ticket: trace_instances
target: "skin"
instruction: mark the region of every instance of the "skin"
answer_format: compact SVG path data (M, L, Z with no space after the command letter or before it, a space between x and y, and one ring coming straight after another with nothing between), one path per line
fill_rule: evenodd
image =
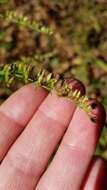
M0 107L0 159L1 163L0 168L0 190L72 190L102 190L102 186L107 190L104 181L106 173L106 166L105 162L99 159L92 158L99 138L100 133L105 121L105 112L103 107L95 100L90 99L90 104L93 109L93 114L96 115L96 122L93 122L87 114L81 109L76 107L75 103L65 98L58 97L54 91L50 94L44 89L40 87L36 88L31 84L23 87L6 100ZM85 92L84 86L78 80L70 79L68 84L73 86L74 89L79 89L82 96ZM59 147L56 152L56 147L58 147L59 142L61 142ZM52 160L50 164L49 163L50 157ZM53 152L55 157L52 159Z

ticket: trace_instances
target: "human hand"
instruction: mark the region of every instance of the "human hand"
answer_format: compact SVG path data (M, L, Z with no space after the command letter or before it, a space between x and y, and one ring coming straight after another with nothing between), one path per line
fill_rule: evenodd
M98 139L105 120L105 113L103 107L95 100L90 99L90 104L96 117L96 122L91 121L88 115L81 109L76 107L75 103L70 101L65 98L57 97L54 91L53 93L48 95L48 92L44 89L40 87L36 88L32 84L25 86L19 90L6 100L0 107L0 158L1 162L0 171L0 190L102 190L107 189L104 184L106 165L101 159L93 159L93 154L95 150ZM86 93L83 86L78 80L69 80L70 84L76 89L76 88L80 90L82 94ZM55 150L58 144L61 139L62 139L61 143L56 153ZM50 158L52 158L53 153L55 154L53 159L49 165L48 165Z

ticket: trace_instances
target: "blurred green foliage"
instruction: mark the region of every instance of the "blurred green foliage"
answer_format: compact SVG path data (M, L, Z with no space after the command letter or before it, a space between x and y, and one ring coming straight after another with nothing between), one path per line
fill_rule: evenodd
M0 0L0 4L8 3L9 0Z

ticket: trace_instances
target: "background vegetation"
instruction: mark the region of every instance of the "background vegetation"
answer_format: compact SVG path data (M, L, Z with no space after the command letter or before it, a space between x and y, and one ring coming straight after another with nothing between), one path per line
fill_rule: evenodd
M29 19L37 21L45 26L49 26L53 29L55 34L53 39L53 36L45 35L38 32L32 31L14 24L0 18L0 64L4 64L19 60L22 57L37 57L31 62L35 62L38 66L41 62L45 68L55 73L58 73L65 77L69 77L73 76L81 80L85 84L89 97L95 98L97 97L103 104L107 111L107 0L39 0L29 0L31 1L23 0L0 0L0 13L4 13L8 10L13 10L17 12L17 14L22 14L29 17ZM107 128L105 123L105 127L102 134L96 153L97 154L107 159ZM13 86L11 90L0 87L0 102L2 102L14 91L23 84L17 83L17 85Z

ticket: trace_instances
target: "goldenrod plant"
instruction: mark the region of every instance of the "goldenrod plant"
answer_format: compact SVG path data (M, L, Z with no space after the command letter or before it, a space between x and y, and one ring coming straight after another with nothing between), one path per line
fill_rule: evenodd
M48 54L40 55L35 55L32 57L21 57L21 59L15 62L9 64L5 64L0 66L0 81L3 85L3 83L9 88L15 81L19 80L26 84L32 82L39 86L41 86L45 88L50 92L54 89L57 93L59 97L60 96L68 98L73 101L81 108L86 111L90 116L91 114L91 107L89 104L88 98L86 95L82 96L79 90L73 90L71 86L70 88L65 81L60 79L60 75L58 78L58 75L54 76L54 74L49 72L44 69L42 65L40 65L40 67L35 74L36 75L32 75L32 71L36 65L32 64L32 60L35 61L42 61L54 55L51 53L46 53ZM1 14L0 13L0 18L5 20L16 24L20 27L24 27L28 29L33 30L37 32L46 34L50 35L54 35L54 34L53 30L40 24L35 21L30 21L28 17L24 16L21 14L18 15L15 11L6 11L5 13Z
M25 27L29 29L30 30L35 31L41 33L47 34L49 35L53 35L53 31L52 29L42 25L42 24L39 23L35 21L30 21L28 17L26 16L21 15L23 14L19 14L15 11L6 11L5 13L1 14L0 13L0 18L3 19L7 20L6 21L14 23L21 27Z
M32 75L32 71L36 65L32 64L29 63L22 60L9 64L7 64L0 66L0 81L3 85L3 83L8 87L10 87L12 84L13 83L18 80L22 81L24 84L32 82L33 83L35 83L35 85L40 86L46 88L50 93L54 88L59 96L65 97L73 101L80 107L85 110L88 114L91 114L91 107L89 104L88 97L86 96L81 96L81 94L79 90L73 90L73 88L68 86L65 80L60 79L60 76L56 75L56 77L54 74L50 73L46 70L41 67L42 68L37 69L37 73L33 74Z

